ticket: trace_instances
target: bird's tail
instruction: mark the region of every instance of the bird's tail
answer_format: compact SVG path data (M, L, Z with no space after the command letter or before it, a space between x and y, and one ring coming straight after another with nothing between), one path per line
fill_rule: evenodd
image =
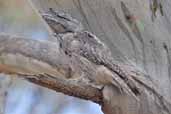
M124 83L126 82L117 75L119 74L114 73L112 84L116 86L120 91L121 93L125 93L130 96L131 96L137 100L138 102L139 100L139 99L136 94L132 92L131 88L129 87L127 83Z

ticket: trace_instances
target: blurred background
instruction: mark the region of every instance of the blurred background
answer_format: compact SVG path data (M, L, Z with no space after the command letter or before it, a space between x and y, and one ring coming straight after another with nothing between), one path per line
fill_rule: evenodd
M41 87L33 84L21 79L12 78L12 80L9 76L5 76L2 74L0 74L0 107L1 111L0 114L55 114L103 114L100 110L100 106L96 104L91 102L64 95L65 94L55 92L46 88ZM40 20L40 19L34 12L31 8L26 0L0 0L0 32L4 34L8 34L12 35L23 36L27 38L29 38L41 40L49 40L49 35L46 28L44 26Z

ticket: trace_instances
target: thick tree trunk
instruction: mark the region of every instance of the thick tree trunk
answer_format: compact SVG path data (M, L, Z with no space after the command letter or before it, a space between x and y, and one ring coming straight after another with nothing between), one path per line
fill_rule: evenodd
M88 84L83 80L78 82L73 80L65 79L70 71L68 67L73 67L74 71L71 77L80 77L81 74L87 72L92 72L86 75L94 75L97 69L96 65L80 58L68 58L58 47L58 43L46 42L42 42L16 38L11 38L5 35L0 35L0 71L9 74L15 74L24 77L30 81L43 86L71 95L82 98L91 100L102 105L102 109L105 114L171 114L171 106L170 102L171 100L170 63L171 58L170 55L170 22L169 5L171 1L167 0L161 1L161 5L156 5L157 12L151 9L150 8L150 3L156 0L149 1L145 0L105 0L61 0L30 0L30 2L39 16L40 16L39 12L45 12L48 8L52 8L65 11L71 13L75 18L83 23L86 29L98 36L111 50L116 61L130 64L134 64L135 69L139 69L145 73L143 74L138 72L138 70L134 70L135 79L141 89L141 94L138 102L130 96L122 94L115 88L109 85L104 87L102 91L95 85L92 86ZM123 69L128 71L131 75L132 71L127 67L126 69L123 64ZM23 66L20 66L20 62L27 63ZM157 0L159 4L161 0ZM110 96L114 96L111 100ZM74 60L75 64L72 64Z
M70 13L77 19L81 21L84 25L86 29L90 31L96 35L109 46L113 53L113 56L116 60L121 61L126 63L130 62L134 64L139 68L147 73L155 84L157 89L161 95L165 97L169 101L171 101L171 91L170 70L171 72L170 62L171 58L170 53L170 46L171 42L170 37L171 26L170 17L170 7L171 1L167 0L164 1L160 0L105 0L107 1L101 0L50 0L46 1L36 0L32 0L33 3L39 11L44 11L51 7L59 10L63 10ZM149 111L141 111L137 112L142 114L149 113L157 113L155 107L154 109L147 105L151 101L147 101L143 103L142 108L151 108ZM150 10L150 4L156 1L162 5L161 9L156 6L157 10L155 13L151 8ZM129 59L130 61L126 60Z

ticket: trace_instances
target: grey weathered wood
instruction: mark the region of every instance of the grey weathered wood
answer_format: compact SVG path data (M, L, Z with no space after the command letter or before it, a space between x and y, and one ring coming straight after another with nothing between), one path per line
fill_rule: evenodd
M169 64L170 58L169 54L170 38L170 22L169 18L170 14L169 10L169 6L170 0L162 1L162 3L164 12L164 16L161 16L160 13L157 13L157 16L154 22L152 22L151 17L151 12L149 6L149 1L144 0L138 1L140 0L122 0L125 5L129 10L136 18L137 28L131 27L128 21L124 18L125 11L121 4L121 0L109 0L105 1L101 0L92 0L94 1L88 0L43 0L45 1L37 0L32 1L39 10L43 12L44 11L51 7L71 13L75 18L82 22L87 29L92 32L105 42L111 49L116 60L119 60L124 62L128 62L125 58L127 58L134 64L141 69L146 71L154 80L156 84L163 88L162 91L170 100L171 96L168 94L168 90L170 90L170 83L162 83L169 80L169 68ZM160 78L160 83L158 80ZM166 44L166 46L163 45Z
M155 94L157 96L151 96L150 92L144 89L140 100L141 102L137 104L134 100L126 96L120 97L118 92L108 94L115 94L118 101L113 101L114 99L110 102L120 102L119 99L123 100L122 98L128 99L128 106L127 112L122 111L123 106L113 108L112 104L108 104L103 107L106 114L116 113L120 114L124 113L133 114L160 114L169 113L170 106L168 102L171 102L170 69L170 29L170 7L171 1L167 0L161 2L163 6L164 16L160 15L157 10L157 15L153 22L151 18L151 11L149 7L149 1L145 0L121 0L106 0L108 1L100 0L42 0L32 0L33 4L38 10L42 12L47 10L48 8L52 7L57 9L64 10L70 13L84 24L85 28L95 34L110 47L113 53L113 57L117 61L134 64L138 68L147 73L153 82L152 86L155 86L155 90L159 92L163 97L159 95ZM131 15L133 18L133 20L128 19L126 15Z
M87 82L90 79L87 77L95 77L99 76L100 72L104 72L97 70L102 67L97 65L85 59L80 56L73 56L71 57L66 55L61 48L60 49L57 43L45 41L40 41L28 39L6 35L0 35L0 72L3 73L8 74L12 76L17 75L34 83L66 94L93 101L102 105L102 109L106 114L119 113L137 114L139 111L144 110L143 114L147 112L154 112L154 114L170 113L170 104L157 90L155 86L144 74L140 72L136 69L128 65L121 65L121 68L127 72L128 76L132 76L138 85L137 85L141 90L141 94L142 95L138 96L139 101L137 101L131 97L124 93L120 93L116 87L108 85L101 89L98 85L97 87L95 82L91 83ZM147 102L151 104L149 105L154 107L153 108L149 107L141 107L143 106L147 106ZM113 75L116 77L114 73L108 73L108 75ZM105 70L105 72L110 72ZM103 97L101 96L103 92Z
M87 76L88 75L93 75L96 69L95 65L78 57L74 58L75 57L69 58L71 57L66 56L64 52L58 48L58 44L56 43L45 41L38 41L29 39L25 39L20 37L14 37L7 35L0 35L0 73L3 73L8 74L15 77L16 75L20 77L28 80L42 86L52 89L56 91L62 92L66 94L78 97L85 99L88 99L100 104L102 101L102 94L100 89L99 89L95 84L93 88L91 84L87 83L88 79L82 78Z

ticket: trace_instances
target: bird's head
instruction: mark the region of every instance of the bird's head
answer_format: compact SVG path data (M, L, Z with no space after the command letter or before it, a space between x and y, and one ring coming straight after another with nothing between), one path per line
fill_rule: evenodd
M82 24L72 17L67 13L60 11L55 10L51 8L49 8L49 9L46 13L42 13L42 16L43 18L53 31L53 32L57 34L61 34L65 33L72 32L82 31L83 29L83 28Z

